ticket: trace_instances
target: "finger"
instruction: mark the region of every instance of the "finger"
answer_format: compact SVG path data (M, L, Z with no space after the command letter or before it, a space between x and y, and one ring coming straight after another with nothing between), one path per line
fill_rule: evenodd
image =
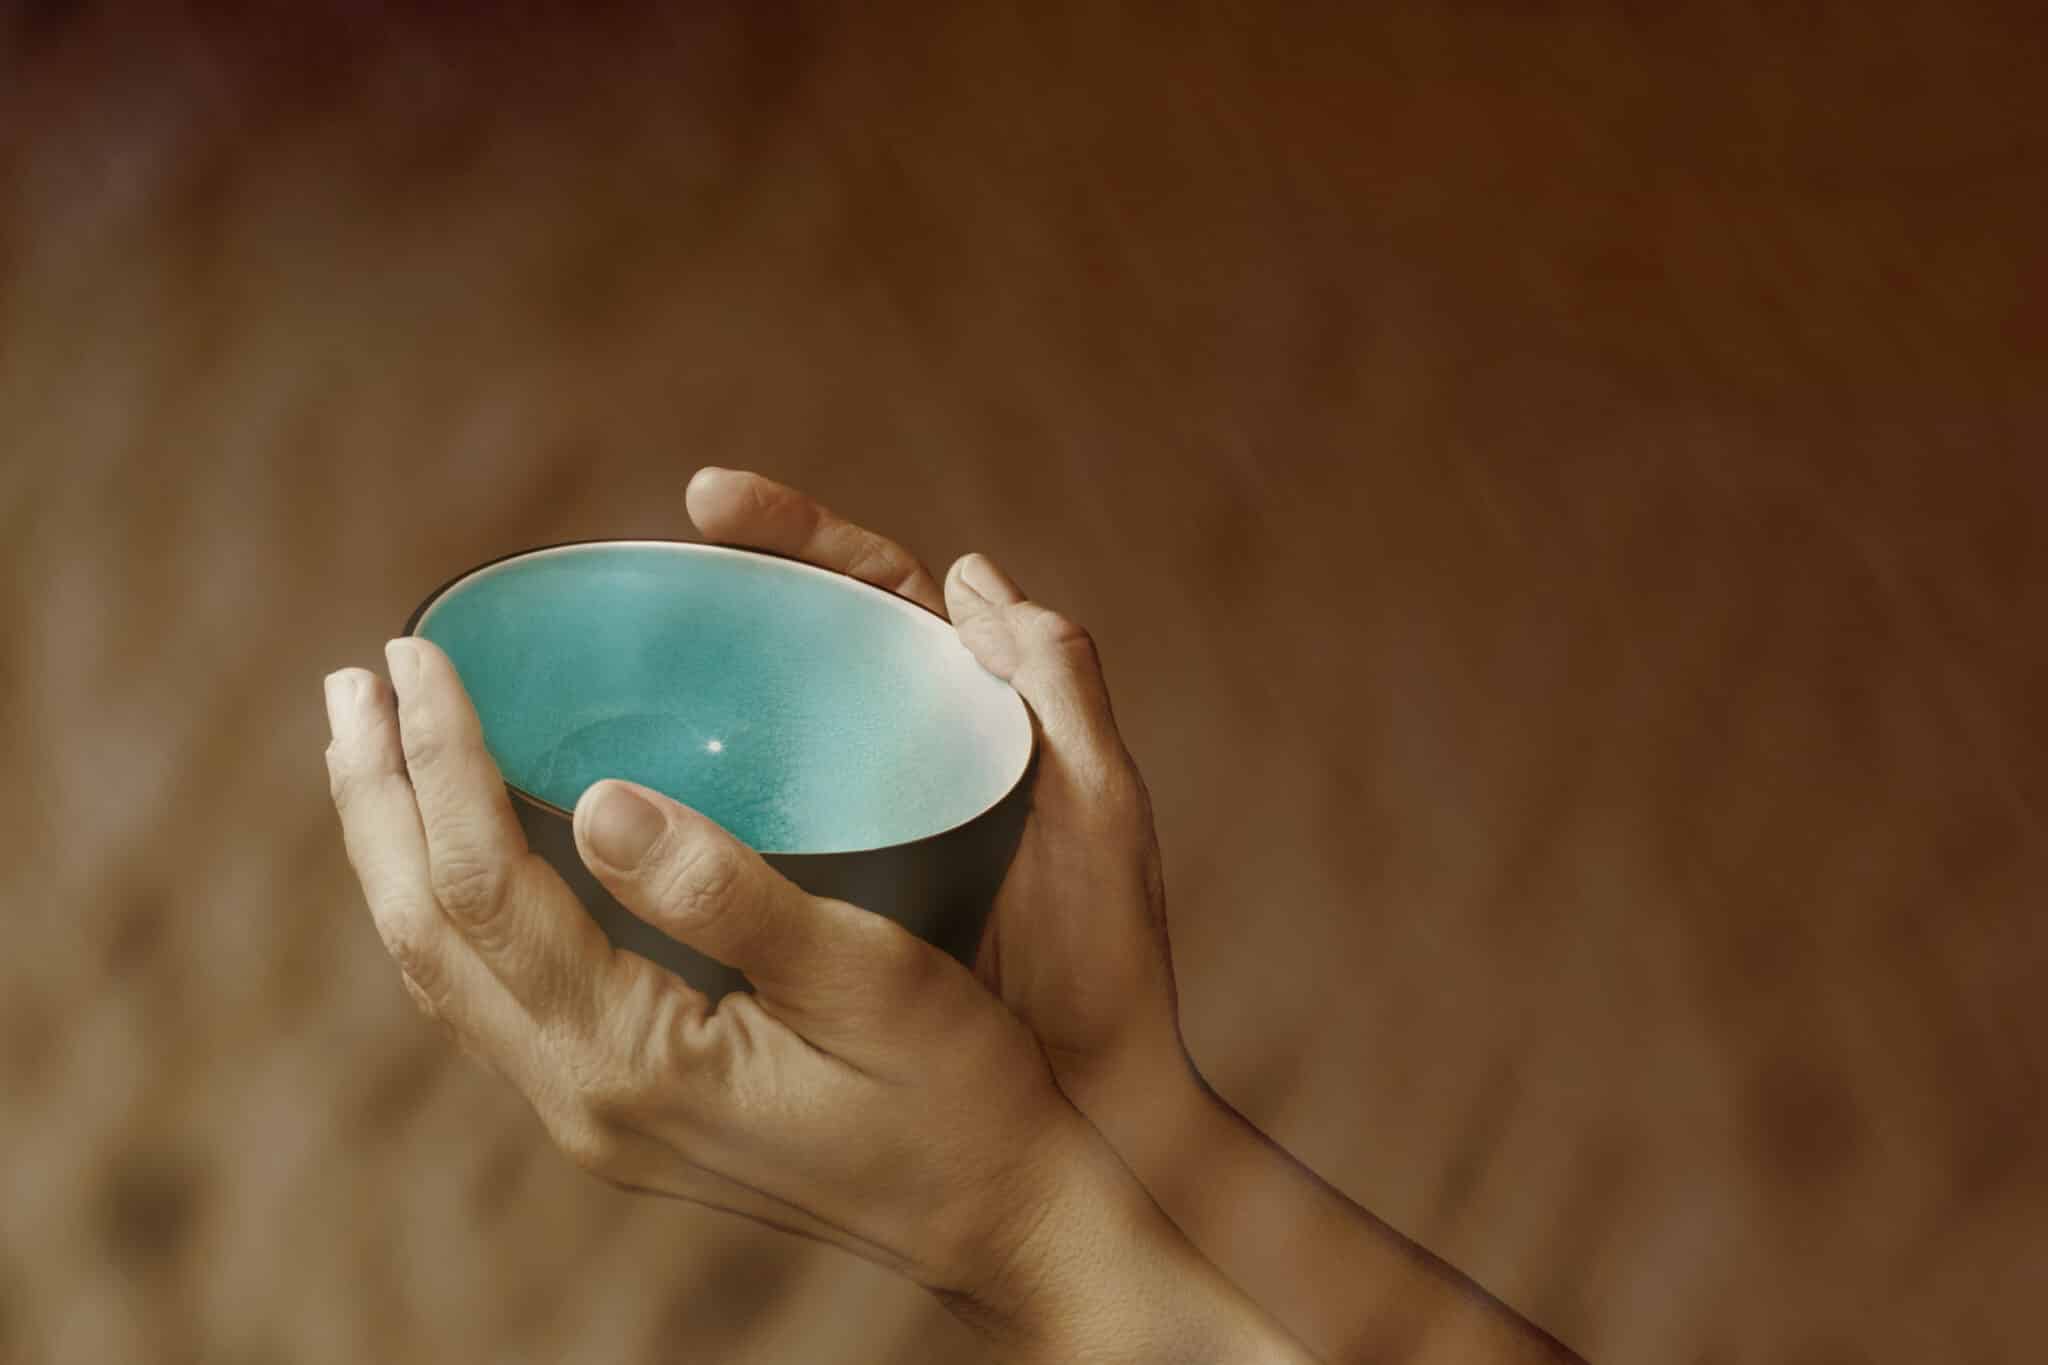
M948 574L945 593L960 638L988 671L1009 682L1032 708L1044 741L1040 783L1070 781L1095 794L1125 794L1135 783L1135 770L1117 730L1097 651L1087 631L1059 614L1027 599L1017 585L984 555L971 554L956 562Z
M943 615L946 601L935 580L914 555L895 542L841 518L805 494L753 472L704 467L692 479L686 492L686 509L701 532L714 541L749 546L787 555L869 582Z
M405 769L415 796L426 847L427 885L446 919L498 980L533 1014L583 1021L595 1010L595 987L612 954L600 928L527 846L499 771L485 746L480 723L448 655L427 640L408 637L389 642L386 652L398 696L397 719Z
M406 988L421 1008L455 1028L482 1033L491 1029L491 1003L497 988L438 908L430 890L427 844L401 750L396 714L382 680L364 669L346 669L327 677L325 688L333 740L326 753L332 798L342 823L345 845L381 940L400 969Z
M972 987L964 968L888 919L846 903L810 896L708 818L643 786L614 779L593 785L579 802L573 823L579 848L593 872L623 905L667 934L746 974L764 1007L827 1050L845 1052L827 1044L872 1042L874 1019L928 1018L930 1009L960 984L948 981L947 967Z

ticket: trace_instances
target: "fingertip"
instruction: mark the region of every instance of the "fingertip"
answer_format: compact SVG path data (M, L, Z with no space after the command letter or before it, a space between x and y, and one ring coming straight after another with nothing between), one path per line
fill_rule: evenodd
M633 873L649 848L672 826L688 834L705 819L689 806L651 788L626 779L610 778L594 782L582 792L571 813L573 834L583 850L598 857L607 870L623 875ZM635 857L624 849L630 829Z
M1005 590L1014 595L1016 587L984 556L972 553L956 561L947 574L943 589L949 613L961 642L987 671L1008 681L1018 664L1017 645L1008 608L1015 605L1015 597L1005 598Z
M411 636L402 636L388 640L383 648L387 669L394 685L401 693L408 691L417 683L421 664L420 641Z
M327 674L323 681L323 690L332 741L342 745L354 745L367 727L371 706L376 698L375 685L380 681L374 673L358 667L346 667Z
M957 560L948 574L948 589L957 584L961 590L980 602L997 606L1013 605L1025 599L1022 590L991 558L979 552L972 552Z
M696 470L685 489L685 508L700 531L715 535L719 527L730 520L749 481L757 477L746 472L708 464Z
M654 802L657 806L680 805L668 797L640 783L624 778L602 778L594 781L584 789L573 808L573 813L580 813L595 806L597 801L608 794L621 791L642 800Z
M607 783L590 802L585 821L584 841L588 852L616 872L629 873L638 868L668 828L665 815L640 791L624 783Z
M989 611L989 604L962 581L957 561L948 571L941 585L941 591L948 610L948 614L957 624L969 617Z
M602 779L588 785L578 797L572 808L572 829L579 842L588 845L588 836L600 805L611 791L630 785L619 779Z
M691 498L715 488L725 477L734 472L723 467L707 464L697 469L688 482L686 489L686 499Z

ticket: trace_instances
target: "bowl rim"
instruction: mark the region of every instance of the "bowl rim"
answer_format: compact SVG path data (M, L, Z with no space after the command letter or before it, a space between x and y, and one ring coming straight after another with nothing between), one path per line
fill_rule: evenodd
M658 537L597 537L554 542L513 550L473 565L453 575L427 594L407 617L400 636L419 637L419 628L434 606L467 581L512 561L566 550L604 548L645 548L774 561L877 595L952 629L950 619L926 606L860 578L788 554L752 547ZM1027 741L1022 762L997 796L974 813L945 828L910 839L852 849L821 851L755 850L777 860L832 859L904 849L945 838L985 819L1016 795L1036 767L1040 743L1038 719L1013 685L990 674L1013 698L1024 717ZM506 778L500 769L500 779L514 800L573 823L573 812L541 797Z

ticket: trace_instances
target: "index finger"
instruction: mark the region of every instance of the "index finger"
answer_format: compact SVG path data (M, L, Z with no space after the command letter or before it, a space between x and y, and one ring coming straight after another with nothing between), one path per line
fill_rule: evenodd
M944 596L936 580L915 556L896 542L846 520L799 491L755 473L706 466L692 478L685 495L687 511L700 531L712 540L772 551L855 577L903 597L943 616L947 614Z
M530 852L496 763L485 745L480 721L450 658L424 637L401 637L386 645L397 702L396 721L405 772L413 789L425 845L426 892L490 971L531 1013L583 1016L591 1009L590 986L612 954L608 940L537 854Z

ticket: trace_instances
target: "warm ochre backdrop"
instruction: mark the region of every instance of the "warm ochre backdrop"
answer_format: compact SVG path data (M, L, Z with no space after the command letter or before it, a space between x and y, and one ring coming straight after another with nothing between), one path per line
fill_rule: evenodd
M1600 1362L2028 1361L2048 1342L2048 975L2043 918L2048 809L2048 314L2044 23L2031 5L1700 6L1232 7L821 8L732 2L644 14L615 7L246 6L233 18L44 3L10 8L0 46L0 809L9 849L0 958L0 1360L30 1362L844 1362L969 1360L973 1342L915 1290L862 1263L702 1210L616 1194L560 1160L517 1097L453 1053L405 1001L347 870L325 789L320 675L378 655L421 593L468 563L548 539L686 533L680 490L699 462L760 467L946 561L979 547L1096 633L1161 820L1188 1037L1216 1086L1323 1174Z

